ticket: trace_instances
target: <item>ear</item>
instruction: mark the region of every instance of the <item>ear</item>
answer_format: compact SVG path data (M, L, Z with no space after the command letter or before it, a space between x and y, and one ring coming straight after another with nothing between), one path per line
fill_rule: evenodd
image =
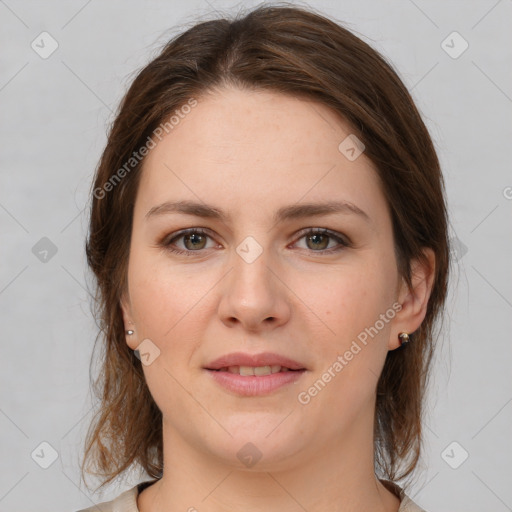
M405 332L411 334L419 328L425 317L427 311L428 301L430 297L434 280L435 272L435 254L431 248L424 248L423 252L427 258L427 262L423 263L416 259L411 264L411 272L412 288L410 290L403 277L399 286L398 297L398 301L402 307L393 320L391 332L391 337L388 343L388 349L393 350L401 346L397 335L401 332Z
M135 325L133 321L131 306L127 292L123 292L120 302L120 306L122 311L123 316L124 326L125 333L129 330L135 330ZM136 332L131 335L125 334L127 345L134 351L138 343L137 342Z

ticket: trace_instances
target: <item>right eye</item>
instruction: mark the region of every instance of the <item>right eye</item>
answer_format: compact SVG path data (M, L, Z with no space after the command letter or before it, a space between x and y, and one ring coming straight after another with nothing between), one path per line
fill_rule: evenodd
M168 238L161 243L163 247L173 253L189 256L193 253L202 251L203 249L207 249L206 244L208 238L211 238L209 234L202 228L188 228L188 229L180 231L170 238ZM183 248L176 248L176 242L182 239ZM215 246L213 244L210 248Z

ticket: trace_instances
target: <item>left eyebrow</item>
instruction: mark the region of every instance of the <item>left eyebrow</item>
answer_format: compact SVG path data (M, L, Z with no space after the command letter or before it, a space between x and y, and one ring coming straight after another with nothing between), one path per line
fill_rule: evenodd
M344 201L333 201L322 203L304 203L282 207L274 215L274 223L281 222L287 220L316 216L323 216L337 213L346 214L354 214L359 216L367 222L371 224L371 220L368 214L352 203ZM146 219L153 216L174 213L181 213L206 218L213 218L225 221L231 220L231 216L220 208L202 203L191 201L178 201L176 202L168 201L153 207L145 215Z
M278 210L274 217L274 222L280 222L285 220L302 218L306 217L328 215L336 213L347 214L354 214L359 216L369 223L371 223L371 220L368 214L352 203L344 201L332 201L334 202L318 203L305 203L284 207Z

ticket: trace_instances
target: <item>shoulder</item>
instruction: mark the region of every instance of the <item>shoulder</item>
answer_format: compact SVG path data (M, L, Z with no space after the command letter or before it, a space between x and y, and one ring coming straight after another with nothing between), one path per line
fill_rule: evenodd
M388 480L380 479L381 482L400 499L400 506L397 512L427 512L417 505L412 499L408 497L403 489L397 484L393 482Z
M137 496L141 490L154 481L138 484L122 493L112 500L97 504L85 509L82 509L75 512L139 512L137 505ZM400 498L400 506L397 512L427 512L421 508L411 499L407 496L402 488L392 481L380 479L380 481Z
M80 510L75 512L139 512L137 505L137 497L139 493L150 482L143 482L123 492L114 499L93 505L85 509Z

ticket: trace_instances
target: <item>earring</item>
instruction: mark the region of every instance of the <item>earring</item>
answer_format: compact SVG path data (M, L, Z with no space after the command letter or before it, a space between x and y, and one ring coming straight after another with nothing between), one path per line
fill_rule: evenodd
M134 334L134 330L127 330L125 331L127 335L132 335Z
M404 332L400 332L398 336L400 344L400 346L410 341L410 337L408 333Z

